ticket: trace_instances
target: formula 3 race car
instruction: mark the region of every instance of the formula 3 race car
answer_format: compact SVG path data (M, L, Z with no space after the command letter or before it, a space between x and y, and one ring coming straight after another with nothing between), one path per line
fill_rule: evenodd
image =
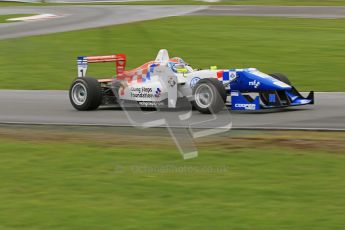
M155 59L133 70L125 70L126 62L126 56L123 54L103 56L78 56L78 77L71 85L69 95L71 103L76 110L94 110L103 105L110 105L119 106L135 104L141 107L178 108L180 101L187 101L192 103L193 107L202 113L216 113L223 109L225 105L233 110L255 110L276 108L310 104L314 104L314 93L310 92L307 97L303 97L291 84L287 77L282 74L265 74L254 68L238 69L227 69L219 70L215 67L205 70L195 70L179 57L169 58L168 50L161 49ZM114 62L116 67L116 75L108 79L98 79L85 76L89 63L98 63L100 62Z

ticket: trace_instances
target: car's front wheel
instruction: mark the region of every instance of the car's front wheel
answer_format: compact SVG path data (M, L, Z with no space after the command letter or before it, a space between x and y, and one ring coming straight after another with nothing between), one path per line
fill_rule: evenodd
M98 108L101 103L102 99L101 88L100 83L96 80L98 79L87 77L83 77L75 80L72 84L70 88L69 95L70 101L74 108L80 111L94 110Z
M286 75L279 73L272 73L274 74L270 74L270 76L282 82L283 82L288 85L291 86L291 82Z
M193 98L194 96L193 104L194 108L195 108L200 112L205 114L216 113L217 113L223 109L225 104L226 96L226 91L224 87L221 82L216 79L209 78L211 79L203 79L197 82L193 89Z

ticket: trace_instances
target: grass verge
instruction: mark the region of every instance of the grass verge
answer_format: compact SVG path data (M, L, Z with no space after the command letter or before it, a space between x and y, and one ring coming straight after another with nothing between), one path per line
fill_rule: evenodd
M39 128L32 129L18 128L0 128L0 211L0 229L30 229L114 229L165 229L323 229L342 229L345 223L343 214L345 185L344 156L344 133L284 132L248 132L234 131L229 134L198 140L200 157L183 162L167 134L163 131L114 129L106 128L98 130L81 128L68 130ZM321 143L327 143L334 148L327 148ZM296 141L296 136L303 137Z
M153 60L160 48L167 48L172 56L181 56L194 67L207 68L212 65L216 65L220 68L234 68L255 67L266 73L279 72L287 74L297 88L301 90L332 91L345 91L345 80L343 72L343 64L345 49L343 42L345 38L345 24L343 19L332 20L318 19L304 19L257 17L186 16L162 19L94 29L15 39L0 40L1 57L0 76L0 88L31 89L68 89L71 81L76 75L76 56L81 55L97 55L117 53L126 53L128 58L128 68L135 67L149 60ZM90 66L88 75L107 77L114 75L113 64L99 64Z

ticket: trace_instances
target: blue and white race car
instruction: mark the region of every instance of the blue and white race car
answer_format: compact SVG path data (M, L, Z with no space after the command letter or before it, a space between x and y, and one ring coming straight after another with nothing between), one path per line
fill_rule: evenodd
M134 102L142 107L161 107L174 108L178 107L179 102L186 99L192 103L194 108L203 113L216 113L223 109L225 105L233 110L258 110L312 104L314 103L314 93L310 92L307 97L303 97L292 85L286 76L279 74L265 74L254 68L238 69L225 69L219 70L215 67L203 70L194 69L179 57L169 58L168 51L163 49L159 52L155 60L148 62L133 70L125 70L126 58L124 54L101 56L78 56L78 78L72 83L69 94L72 105L78 110L91 110L96 109L101 105L111 105L120 106L134 104L125 102ZM87 68L89 63L97 63L100 62L116 62L116 76L105 79L98 79L86 77Z

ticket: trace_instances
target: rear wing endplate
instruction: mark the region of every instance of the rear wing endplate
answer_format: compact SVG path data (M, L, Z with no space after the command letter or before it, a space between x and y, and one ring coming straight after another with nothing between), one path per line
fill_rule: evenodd
M96 56L80 56L77 58L78 72L78 77L82 77L86 76L87 69L88 67L88 63L98 63L111 62L115 62L116 64L116 75L120 75L124 72L126 64L126 55L124 54L118 54L116 55Z

